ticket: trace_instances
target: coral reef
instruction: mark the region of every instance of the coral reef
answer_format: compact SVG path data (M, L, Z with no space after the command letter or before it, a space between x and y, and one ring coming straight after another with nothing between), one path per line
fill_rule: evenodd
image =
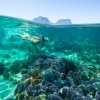
M3 78L7 80L11 77L10 76L9 70L10 69L6 68L3 74Z
M29 71L28 75L23 79L21 80L17 87L15 91L16 100L25 100L27 97L28 100L32 100L33 98L34 89L34 85L38 84L41 80L41 76L39 72L39 70L35 69L30 71Z
M3 74L5 70L5 66L4 63L0 62L0 75L2 75Z
M28 73L24 74L20 82L15 90L15 94L16 100L43 100L41 99L46 100L92 100L93 98L99 98L99 84L99 80L91 78L91 73L93 77L93 73L90 67L89 66L87 72L84 71L86 71L86 67L78 66L80 65L75 65L73 62L63 58L60 58L49 56L42 55L40 56L34 60L33 64L29 66ZM96 99L98 100L100 99Z

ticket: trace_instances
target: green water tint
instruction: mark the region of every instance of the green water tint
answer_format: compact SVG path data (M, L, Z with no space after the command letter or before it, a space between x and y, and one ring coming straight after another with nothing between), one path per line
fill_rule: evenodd
M84 72L81 73L84 74L85 74L86 78L91 77L91 75L93 75L92 78L97 78L97 81L100 77L100 24L92 24L76 25L56 26L43 25L35 24L33 22L21 19L11 18L13 17L0 16L0 62L2 62L5 66L6 67L12 67L9 69L12 69L8 78L6 74L4 75L5 79L10 80L13 82L17 81L17 80L20 75L14 75L20 73L20 70L18 69L26 67L31 64L32 60L33 59L39 55L43 54L44 55L54 56L66 58L70 60L71 60L77 64L80 64L84 66L88 66ZM21 38L16 36L12 38L9 38L13 35L18 34L23 34L24 32L29 34L32 36L38 36L38 37L42 36L49 39L47 40L49 41L45 41L38 44L35 44L30 41L24 40ZM10 93L9 88L5 94L2 90L3 88L0 88L0 97L1 99L8 96ZM2 85L3 80L0 84L1 87ZM5 89L6 85L4 85L4 87ZM14 90L11 88L10 88L10 89ZM13 67L16 66L15 68Z

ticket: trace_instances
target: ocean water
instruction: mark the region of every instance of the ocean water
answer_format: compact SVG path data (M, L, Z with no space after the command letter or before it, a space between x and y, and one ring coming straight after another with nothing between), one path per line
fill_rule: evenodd
M59 98L59 100L88 100L83 98L89 98L89 100L96 100L100 100L100 24L84 24L76 25L56 26L36 24L30 21L4 16L0 16L0 100L5 100L8 98L16 98L16 100L32 100L35 98L34 100L58 100L57 98ZM29 86L33 88L37 85L41 85L43 80L45 80L50 83L50 84L55 85L54 81L56 80L60 80L61 87L58 86L57 89L58 89L55 94L53 90L53 92L49 89L50 90L45 90L46 86L43 85L45 91L37 94L38 95L34 96L32 90L33 89L29 90ZM36 82L32 79L30 78L38 79L36 76L34 78L32 73L36 73L34 71L30 72L34 69L36 69L35 66L40 66L40 62L42 66L42 70L41 70L37 67L38 70L41 75L41 81L34 83ZM67 66L65 62L65 68L64 72L57 70L60 68L55 68L55 72L54 68L50 67L50 65L54 65L61 68L60 70L64 67L60 64L59 58L60 60L64 59L67 60L68 65ZM58 73L61 75L64 74L64 80L60 75L59 77L54 79L52 75L51 76L53 70L56 74ZM28 85L24 87L20 86L20 83L26 84L27 80L30 81ZM76 70L72 70L74 69L72 65L73 62L75 66ZM37 61L40 57L43 61L41 62ZM68 93L72 93L74 95L68 95ZM47 64L46 69L43 67ZM73 92L77 91L78 95ZM82 89L80 93L78 89ZM52 79L52 81L47 79L50 78ZM67 81L66 85L64 82L67 80ZM47 63L45 64L44 65L45 60ZM33 83L31 85L31 80ZM66 92L61 92L61 90ZM70 60L72 63L70 63L69 64ZM32 40L35 39L36 41ZM27 75L27 77L24 76ZM31 76L30 73L32 74ZM51 99L49 98L52 97Z

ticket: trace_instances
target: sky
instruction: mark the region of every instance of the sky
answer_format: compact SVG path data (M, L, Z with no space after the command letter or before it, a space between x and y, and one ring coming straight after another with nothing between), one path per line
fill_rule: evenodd
M48 17L48 18L50 21L55 23L58 19L71 19L72 23L76 24L79 23L100 23L100 0L0 0L0 15L3 15L15 17L29 20L33 20L33 18L35 18L39 16L41 16Z

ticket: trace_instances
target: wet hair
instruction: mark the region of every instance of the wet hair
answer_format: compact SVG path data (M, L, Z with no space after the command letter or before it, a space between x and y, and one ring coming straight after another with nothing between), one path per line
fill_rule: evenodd
M42 41L46 41L45 37L42 37Z

